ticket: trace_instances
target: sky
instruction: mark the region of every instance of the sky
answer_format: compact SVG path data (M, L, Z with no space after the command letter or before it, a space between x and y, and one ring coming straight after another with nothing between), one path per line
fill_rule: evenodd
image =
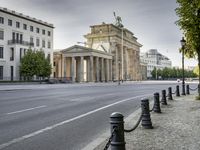
M101 22L110 23L114 23L115 19L113 13L115 10L116 15L121 17L124 27L128 29L133 32L136 37L138 38L138 42L142 44L141 52L144 52L150 49L156 49L162 54L168 57L172 62L173 66L181 66L181 61L182 55L180 54L178 49L181 47L180 42L183 35L179 28L175 23L178 19L174 9L179 6L178 5L175 0L0 0L0 6L10 9L53 24L55 28L54 31L54 49L63 49L71 46L77 44L77 42L85 42L86 40L83 36L90 32L90 25L97 25L103 23ZM185 59L185 66L196 66L198 61L190 59Z

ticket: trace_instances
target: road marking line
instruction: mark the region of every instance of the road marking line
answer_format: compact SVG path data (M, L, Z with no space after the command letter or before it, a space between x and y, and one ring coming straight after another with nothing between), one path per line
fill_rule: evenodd
M26 139L37 135L46 131L51 130L57 127L71 122L84 117L99 111L115 105L128 101L138 98L144 98L144 97L152 95L153 94L147 94L145 95L132 97L125 99L122 100L105 106L99 108L88 112L84 114L78 116L64 121L45 128L34 132L23 136L18 138L16 138L6 143L1 144L0 146L0 150L11 145L12 144L20 142Z
M46 107L46 105L42 105L42 106L35 107L21 110L8 113L6 114L9 115L19 113L28 111L32 110Z

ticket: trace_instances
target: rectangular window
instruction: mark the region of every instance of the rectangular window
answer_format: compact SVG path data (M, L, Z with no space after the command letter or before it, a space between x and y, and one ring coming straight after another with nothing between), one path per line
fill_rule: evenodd
M30 31L33 32L33 26L30 26Z
M50 56L52 55L48 54L47 57L47 59L50 63Z
M20 22L16 22L16 28L20 28Z
M39 47L40 45L40 40L38 39L36 39L36 46Z
M13 61L14 59L14 48L11 48L10 51L10 61Z
M48 32L48 36L51 36L51 32L49 30Z
M30 43L33 43L33 37L30 37Z
M0 66L0 80L3 80L3 66Z
M45 40L42 40L42 47L45 48Z
M43 28L42 33L44 36L45 34L45 30Z
M20 43L22 43L23 39L23 35L21 33L20 35Z
M12 20L8 19L8 25L11 26L12 26Z
M20 48L20 50L19 57L21 61L22 58L22 54L23 48Z
M24 49L24 56L26 53L26 49Z
M5 58L3 56L3 47L0 47L0 59L1 59Z
M40 33L40 29L38 28L36 28L36 32L39 33Z
M19 33L16 33L16 40L18 44L19 41Z
M1 31L0 29L0 39L3 40L4 38L4 31Z
M27 30L27 24L23 24L23 29L26 30Z
M48 48L50 49L51 48L51 44L49 40L48 42Z
M2 17L0 17L0 24L4 24L4 18Z
M14 42L15 38L15 32L13 32L12 35L12 39Z

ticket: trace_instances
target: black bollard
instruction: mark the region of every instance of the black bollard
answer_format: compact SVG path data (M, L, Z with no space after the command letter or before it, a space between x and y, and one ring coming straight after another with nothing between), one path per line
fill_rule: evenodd
M159 93L154 93L154 102L153 111L157 113L161 113L160 102L159 97Z
M141 102L142 116L142 120L141 118L142 123L141 121L142 127L144 127L146 129L152 129L153 128L150 115L149 108L149 100L147 99L142 99Z
M179 97L180 97L179 85L177 85L176 88L176 96Z
M111 150L125 150L125 146L124 133L124 122L123 117L124 117L121 113L115 112L111 114L110 118L111 130L111 135L112 133L114 128L116 128L116 130L113 136L111 143Z
M166 90L162 90L162 96L161 101L162 105L167 105L166 94Z
M186 85L186 94L189 95L190 93L189 85Z
M198 93L200 93L200 84L198 84Z
M168 89L168 100L173 100L172 95L172 88L170 86Z

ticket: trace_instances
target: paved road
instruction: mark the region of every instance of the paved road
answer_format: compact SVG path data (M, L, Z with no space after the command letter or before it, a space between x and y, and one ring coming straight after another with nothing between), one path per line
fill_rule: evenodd
M71 85L67 84L53 85L36 85L0 86L0 149L9 150L78 150L84 147L99 135L105 132L109 127L109 117L112 112L117 111L121 112L126 116L127 116L140 107L140 99L143 97L152 96L154 92L157 92L170 86L174 87L178 84L168 82L164 83L142 82L129 82L118 86L117 83L97 84L75 84Z

